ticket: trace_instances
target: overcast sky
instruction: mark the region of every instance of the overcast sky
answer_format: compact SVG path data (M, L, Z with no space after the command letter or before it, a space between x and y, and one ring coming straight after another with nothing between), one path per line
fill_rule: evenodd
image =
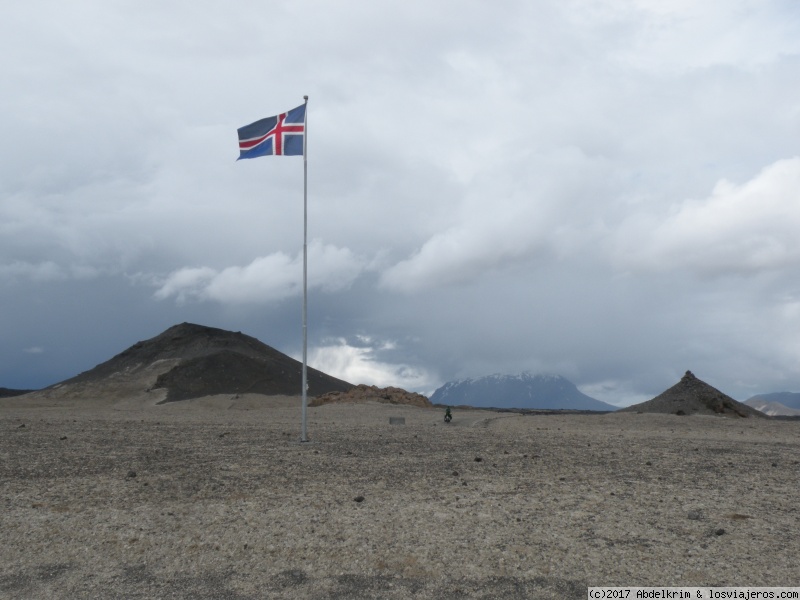
M450 379L526 371L564 375L593 397L621 406L649 399L678 381L686 369L739 401L763 392L800 391L800 4L794 0L470 0L206 1L32 1L6 4L0 23L0 124L0 387L42 388L88 369L184 320L246 333L299 359L302 346L303 158L269 157L238 162L237 127L299 106L308 94L309 365L354 383L393 385L428 394Z

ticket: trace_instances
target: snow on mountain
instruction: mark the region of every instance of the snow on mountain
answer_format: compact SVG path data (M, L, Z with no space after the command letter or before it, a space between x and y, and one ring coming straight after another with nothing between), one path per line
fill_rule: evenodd
M516 375L495 374L483 377L466 379L448 382L434 392L430 399L432 403L450 405L465 405L479 407L541 409L558 409L614 411L616 407L590 397L580 392L572 382L558 375L533 375L527 372Z

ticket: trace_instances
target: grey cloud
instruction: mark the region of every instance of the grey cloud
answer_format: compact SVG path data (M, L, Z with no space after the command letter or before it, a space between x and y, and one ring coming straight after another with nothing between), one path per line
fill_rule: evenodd
M800 363L791 333L799 326L796 223L800 21L795 6L775 0L651 1L431 2L241 2L236 9L201 0L188 13L169 4L127 6L84 0L77 3L13 4L0 23L0 62L9 92L0 97L4 133L0 148L0 386L32 387L72 375L177 322L188 321L245 331L289 354L299 352L303 163L297 157L236 162L236 127L300 104L309 95L309 239L320 241L310 256L309 338L323 363L426 390L450 378L526 370L560 372L608 402L640 401L674 383L687 368L732 396L800 387ZM48 349L43 355L19 351L34 346Z

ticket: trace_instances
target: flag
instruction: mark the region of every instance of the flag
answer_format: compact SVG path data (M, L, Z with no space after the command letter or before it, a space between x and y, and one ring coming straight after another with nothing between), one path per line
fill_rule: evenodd
M262 156L287 155L303 155L305 130L305 104L276 116L265 118L238 129L240 155L237 160L254 158Z

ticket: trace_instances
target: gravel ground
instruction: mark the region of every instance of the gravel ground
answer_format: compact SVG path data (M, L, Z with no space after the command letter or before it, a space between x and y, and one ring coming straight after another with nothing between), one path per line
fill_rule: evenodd
M299 444L299 399L216 398L159 406L130 403L103 408L74 402L68 407L25 407L22 399L0 401L0 597L19 599L76 598L437 598L585 598L588 585L800 586L800 514L796 501L800 472L800 422L648 414L530 415L457 410L452 424L441 423L442 411L380 404L332 405L309 409L309 443ZM389 417L405 417L405 425L389 425Z

